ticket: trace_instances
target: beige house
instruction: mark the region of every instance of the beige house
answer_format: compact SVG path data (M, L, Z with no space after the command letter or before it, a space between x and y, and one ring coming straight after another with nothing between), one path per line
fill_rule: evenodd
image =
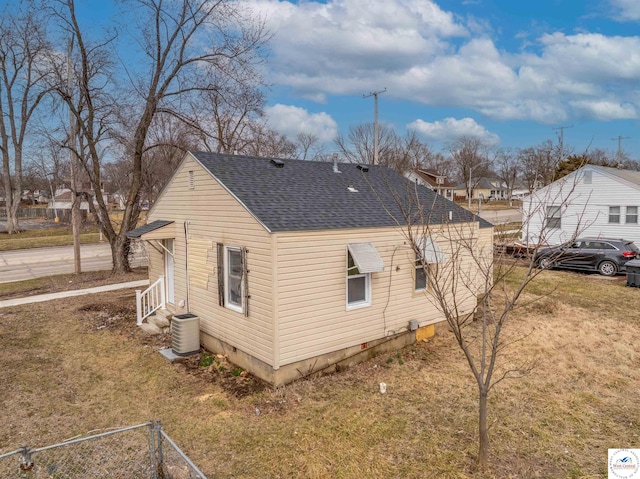
M417 192L417 198L429 206L429 217L435 228L427 243L429 261L447 261L449 241L438 243L438 231L453 223L490 252L493 234L493 226L426 188L415 185L385 167L292 160L281 160L198 152L188 153L148 214L149 223L128 234L148 242L150 281L161 285L166 310L173 314L191 313L199 318L201 344L210 351L227 354L231 361L276 386L306 375L359 361L379 351L396 349L433 334L433 325L443 320L442 314L426 300L430 283L421 268L416 268L416 254L402 227L403 195ZM471 312L476 304L476 291L459 290L465 310L460 313Z

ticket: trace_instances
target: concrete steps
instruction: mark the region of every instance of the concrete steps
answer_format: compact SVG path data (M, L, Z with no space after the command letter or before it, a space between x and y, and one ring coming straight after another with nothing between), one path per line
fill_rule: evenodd
M166 309L160 309L147 318L147 322L141 324L140 326L147 335L157 335L163 333L168 333L170 330L170 326L173 313Z

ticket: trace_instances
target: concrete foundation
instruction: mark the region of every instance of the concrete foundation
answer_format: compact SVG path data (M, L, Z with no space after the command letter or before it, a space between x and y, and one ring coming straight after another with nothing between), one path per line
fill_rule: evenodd
M208 350L214 353L226 355L229 361L256 376L275 387L283 385L304 377L328 374L346 369L380 354L396 351L416 342L431 337L435 334L435 325L428 325L417 330L405 332L336 351L282 366L276 370L270 365L214 337L202 332L200 336L202 345Z

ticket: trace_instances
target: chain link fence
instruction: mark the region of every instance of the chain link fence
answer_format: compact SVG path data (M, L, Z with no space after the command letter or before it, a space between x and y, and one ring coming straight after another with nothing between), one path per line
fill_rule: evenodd
M162 429L160 421L150 421L143 424L67 441L58 444L37 448L25 447L0 455L0 479L74 479L87 478L132 479L207 479L204 475Z

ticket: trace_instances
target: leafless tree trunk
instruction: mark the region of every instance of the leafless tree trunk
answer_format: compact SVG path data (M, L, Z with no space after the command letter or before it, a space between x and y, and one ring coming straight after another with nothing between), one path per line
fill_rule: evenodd
M416 269L416 275L422 274L427 285L424 291L426 304L438 310L452 332L456 342L464 356L477 388L478 400L478 464L481 470L487 467L490 453L489 399L491 391L505 379L522 377L530 372L535 364L535 357L518 364L510 363L507 352L530 334L531 330L523 330L518 322L514 320L524 292L531 281L541 273L534 260L535 254L545 241L546 234L540 234L525 261L494 252L493 228L479 228L478 221L463 222L441 218L441 211L454 207L444 199L409 181L405 194L398 194L390 190L381 196L393 194L403 215L394 219L409 246L408 258ZM547 229L547 216L540 211L545 203L562 206L567 204L577 183L573 183L563 194L553 198L546 198L527 213L531 217L541 214L543 231ZM573 239L581 232L576 228Z
M518 180L519 166L516 155L514 153L511 149L499 149L496 153L494 164L499 178L506 186L507 190L509 205L512 206L512 196L516 181Z
M6 228L10 235L20 231L17 211L22 197L23 157L26 137L30 121L48 91L46 80L50 70L45 65L45 53L49 48L44 29L45 23L34 8L28 7L26 11L20 11L14 14L4 13L0 23L0 149L2 156L2 179L5 196L5 207L7 214Z
M106 85L123 79L116 74L114 64L110 62L107 47L114 38L89 43L75 15L75 0L59 0L58 17L73 36L76 48L76 92L65 91L62 82L58 90L77 120L80 145L78 155L90 177L96 202L95 215L111 247L114 273L130 270L128 259L129 241L125 233L136 227L139 216L145 156L155 147L149 134L158 115L167 115L189 124L193 121L182 106L190 97L215 90L208 77L212 70L235 76L242 82L242 74L249 78L256 64L262 61L261 53L266 37L263 24L250 17L238 3L228 0L213 2L202 0L186 0L171 2L132 0L124 2L133 38L128 40L141 46L144 61L126 73L132 81L128 104L122 100L118 106L115 94L109 92ZM118 136L124 143L124 151L128 153L131 166L122 222L119 226L111 221L105 199L101 193L102 150L99 145L109 134L115 137L113 121L116 117L123 122L122 131Z
M466 186L467 192L468 205L470 210L473 191L481 177L486 175L490 163L487 152L488 148L486 144L479 138L466 136L460 138L449 146L450 154L457 170L458 175L463 181Z

